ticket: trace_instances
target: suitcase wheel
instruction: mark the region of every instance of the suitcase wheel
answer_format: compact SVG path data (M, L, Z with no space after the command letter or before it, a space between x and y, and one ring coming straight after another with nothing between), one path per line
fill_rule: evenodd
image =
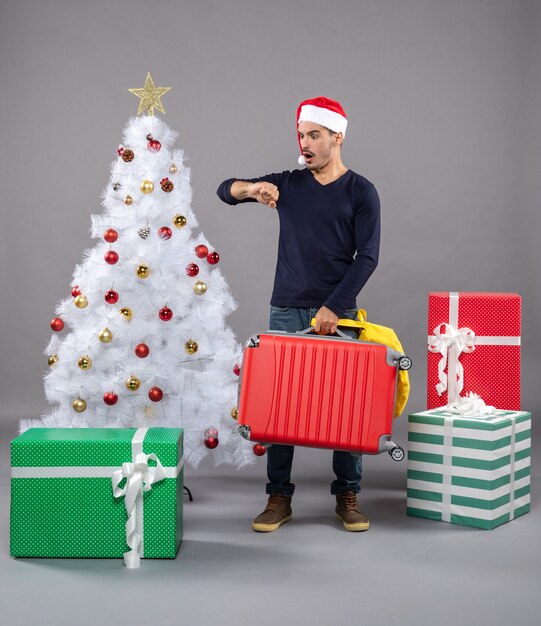
M397 446L388 452L393 460L398 462L403 460L405 455L403 448L399 446Z
M412 366L412 361L408 356L404 356L400 358L398 362L398 366L400 370L409 370Z
M246 439L250 440L250 426L244 425L238 425L237 427L240 434L240 435Z

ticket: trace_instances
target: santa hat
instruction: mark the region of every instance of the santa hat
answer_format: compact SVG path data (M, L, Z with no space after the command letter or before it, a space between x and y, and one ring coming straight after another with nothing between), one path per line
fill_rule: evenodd
M297 110L297 128L299 123L305 121L312 122L325 127L334 132L341 132L345 138L347 123L347 119L344 110L339 102L322 96L302 101ZM305 160L302 154L301 141L298 137L299 147L301 151L301 155L298 160L300 165L305 165Z

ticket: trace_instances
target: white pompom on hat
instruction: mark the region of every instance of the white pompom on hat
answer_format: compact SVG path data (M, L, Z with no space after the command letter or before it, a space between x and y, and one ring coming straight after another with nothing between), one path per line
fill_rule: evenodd
M346 132L347 122L345 111L339 102L322 96L302 101L297 110L297 128L300 122L312 122L322 126L334 132L341 132L344 137ZM298 160L300 165L305 165L305 159L302 152L300 137L298 137L299 147L301 151L301 155Z

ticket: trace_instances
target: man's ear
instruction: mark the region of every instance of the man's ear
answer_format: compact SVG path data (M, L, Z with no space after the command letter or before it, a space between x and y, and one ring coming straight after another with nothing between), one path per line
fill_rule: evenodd
M344 139L343 134L342 132L339 132L334 135L335 143L335 145L340 145L343 143Z

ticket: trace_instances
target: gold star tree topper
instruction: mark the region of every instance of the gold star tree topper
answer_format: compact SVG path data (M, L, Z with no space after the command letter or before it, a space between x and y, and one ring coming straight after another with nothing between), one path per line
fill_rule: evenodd
M138 115L142 114L146 109L148 115L153 116L154 114L154 107L165 115L165 111L161 102L160 98L172 88L170 87L156 87L149 71L148 73L143 88L130 88L129 91L140 98L137 114Z

